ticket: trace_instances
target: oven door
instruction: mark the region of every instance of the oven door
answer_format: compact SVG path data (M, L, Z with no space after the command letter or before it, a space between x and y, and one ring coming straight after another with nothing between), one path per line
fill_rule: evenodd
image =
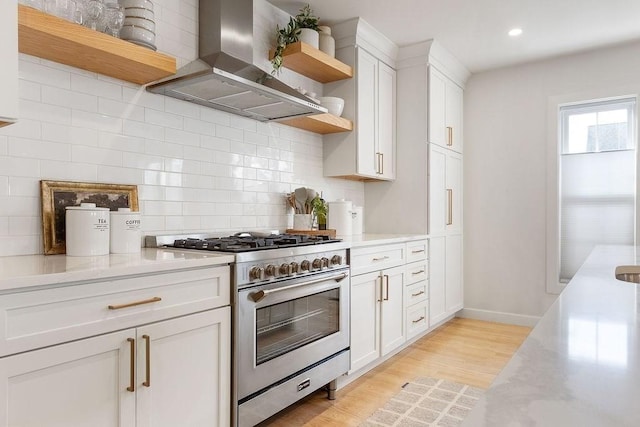
M349 347L349 296L350 284L348 268L325 272L303 278L282 281L239 290L237 305L237 321L235 333L235 354L237 378L237 398L240 400ZM336 377L344 373L338 372Z

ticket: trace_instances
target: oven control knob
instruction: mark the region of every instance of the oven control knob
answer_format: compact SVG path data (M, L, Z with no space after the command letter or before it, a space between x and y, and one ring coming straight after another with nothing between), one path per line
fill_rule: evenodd
M256 280L263 280L265 275L265 269L261 267L252 267L249 272L249 277L251 281Z
M324 256L321 260L322 269L323 268L328 268L330 263L329 259L325 257Z
M271 264L270 264L266 266L265 273L267 278L271 277L275 277L276 273L276 266Z
M321 269L322 267L322 261L320 259L316 258L315 260L314 258L312 265L313 269Z
M298 263L296 262L292 262L290 265L291 271L290 269L290 274L296 274L300 272L300 267Z
M342 263L342 257L339 255L334 255L331 259L331 265L341 265Z
M311 266L309 265L311 264L310 261L306 260L303 260L301 263L301 270L304 271L309 271Z
M283 263L280 267L279 271L280 275L290 275L291 273L291 268L289 264L285 263Z

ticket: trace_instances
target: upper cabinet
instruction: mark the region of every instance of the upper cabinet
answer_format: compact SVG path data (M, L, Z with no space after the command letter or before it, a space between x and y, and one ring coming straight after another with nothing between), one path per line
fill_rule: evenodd
M463 142L463 89L449 78L432 66L430 65L428 75L429 96L428 121L428 138L429 142L433 143L460 153L462 153L463 149L462 140Z
M0 69L0 84L2 95L0 98L0 127L10 124L16 121L18 116L18 50L17 21L17 1L3 1L0 5L0 38L2 41L0 44L0 56L3 60Z
M176 70L176 62L174 58L108 35L86 28L82 26L19 4L18 47L20 52L138 84L145 84L175 74ZM14 1L9 1L0 6L0 12L9 2L15 7ZM7 31L4 25L1 31ZM4 42L0 50L4 49ZM2 20L7 18L3 15Z
M390 41L378 33L364 21L359 18L333 27L333 33L338 47L336 55L340 60L354 67L354 80L331 83L326 86L325 94L345 98L344 116L355 118L356 126L354 132L346 135L333 135L324 138L324 175L358 180L394 180L396 175L396 138L396 72L393 67L396 48Z

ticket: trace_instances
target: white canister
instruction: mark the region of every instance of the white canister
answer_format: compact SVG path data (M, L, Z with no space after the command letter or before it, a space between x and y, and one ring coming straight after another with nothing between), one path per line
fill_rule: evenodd
M319 34L316 30L308 28L302 28L298 36L298 40L307 44L308 44L316 49L320 48L319 47Z
M327 227L330 229L335 229L337 235L352 235L352 225L353 221L352 216L352 201L339 200L337 201L328 203L328 210Z
M331 34L331 28L327 26L319 26L319 50L327 54L332 57L335 57L335 41Z
M70 256L96 256L109 254L109 208L97 208L95 203L81 203L81 206L72 206L66 207L65 220L65 224L66 254Z
M110 212L110 225L111 229L110 236L110 252L115 254L136 253L140 252L141 246L141 221L139 212L132 212L130 208L119 208L118 211Z
M312 230L312 214L294 214L293 223L293 229L298 230Z
M361 235L363 232L363 207L357 206L353 206L352 217L353 222L352 227L352 235Z

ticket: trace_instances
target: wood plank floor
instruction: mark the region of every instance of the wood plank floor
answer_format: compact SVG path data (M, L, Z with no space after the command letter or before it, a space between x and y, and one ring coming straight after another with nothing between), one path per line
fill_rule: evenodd
M336 400L330 401L326 399L326 392L318 391L264 422L260 426L287 426L356 426L366 419L400 389L402 385L419 376L430 376L459 382L483 388L487 388L495 377L508 361L530 332L531 328L469 319L454 318L385 362L340 390L336 394Z

